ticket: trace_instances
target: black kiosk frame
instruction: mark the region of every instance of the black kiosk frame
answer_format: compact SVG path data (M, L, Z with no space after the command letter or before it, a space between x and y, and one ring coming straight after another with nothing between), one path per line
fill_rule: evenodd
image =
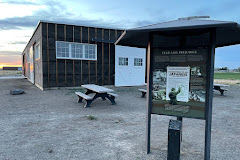
M212 111L213 88L214 66L215 48L229 45L240 44L240 28L238 24L234 22L202 20L192 20L191 17L187 17L172 21L126 30L117 41L115 44L134 47L147 48L147 113L146 132L147 138L146 142L147 153L150 153L150 141L151 119L151 114L167 115L177 117L178 120L182 120L183 117L201 119L205 120L205 145L204 160L210 160L211 133Z

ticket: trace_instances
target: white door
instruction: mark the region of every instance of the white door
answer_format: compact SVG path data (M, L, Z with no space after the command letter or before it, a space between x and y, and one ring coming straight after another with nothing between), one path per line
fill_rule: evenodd
M145 68L146 54L146 50L144 49L132 47L119 46L115 46L115 86L132 86L141 85L145 84Z

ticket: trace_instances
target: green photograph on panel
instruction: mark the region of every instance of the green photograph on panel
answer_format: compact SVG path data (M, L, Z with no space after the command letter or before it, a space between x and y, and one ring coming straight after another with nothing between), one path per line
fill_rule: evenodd
M153 55L153 70L152 75L153 79L152 94L152 109L151 113L155 114L185 117L201 119L205 119L205 110L206 88L206 81L207 77L206 73L207 61L206 63L208 48L196 49L185 49L163 50L156 48L152 51Z

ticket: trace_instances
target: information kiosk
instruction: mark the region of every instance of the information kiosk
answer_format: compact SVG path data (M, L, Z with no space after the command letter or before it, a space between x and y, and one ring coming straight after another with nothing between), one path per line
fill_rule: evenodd
M234 22L223 21L203 20L197 19L203 17L187 17L176 20L137 28L126 30L121 36L115 44L134 47L147 48L147 101L148 99L147 108L147 153L150 153L150 137L151 115L152 114L175 116L181 121L183 117L189 118L193 118L205 120L205 160L210 160L210 154L211 129L212 111L213 87L214 66L215 48L221 47L240 43L240 28L238 24Z

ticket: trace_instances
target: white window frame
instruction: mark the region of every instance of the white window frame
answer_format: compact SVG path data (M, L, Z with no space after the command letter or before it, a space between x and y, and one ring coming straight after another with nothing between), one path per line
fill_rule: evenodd
M56 47L56 58L59 59L69 59L84 60L91 60L96 61L97 59L97 44L80 43L74 42L60 41L56 41L55 45ZM63 43L68 44L69 54L69 56L67 57L59 57L57 53L58 53L58 48L57 50L58 43ZM82 51L83 57L81 58L77 58L73 57L72 50L72 44L78 45L82 45ZM86 58L85 53L86 55L85 50L85 46L94 46L95 48L95 58Z
M35 60L39 60L40 58L40 42L39 42L35 44L34 48L35 50L34 49L35 55ZM38 58L36 53L37 53L36 51L37 51L36 47L37 49L37 46L39 46L38 51L38 56Z
M119 61L118 65L121 66L128 66L128 57L119 57ZM121 62L120 59L123 59L123 63L119 63Z
M143 65L143 58L134 58L134 67L142 67Z

